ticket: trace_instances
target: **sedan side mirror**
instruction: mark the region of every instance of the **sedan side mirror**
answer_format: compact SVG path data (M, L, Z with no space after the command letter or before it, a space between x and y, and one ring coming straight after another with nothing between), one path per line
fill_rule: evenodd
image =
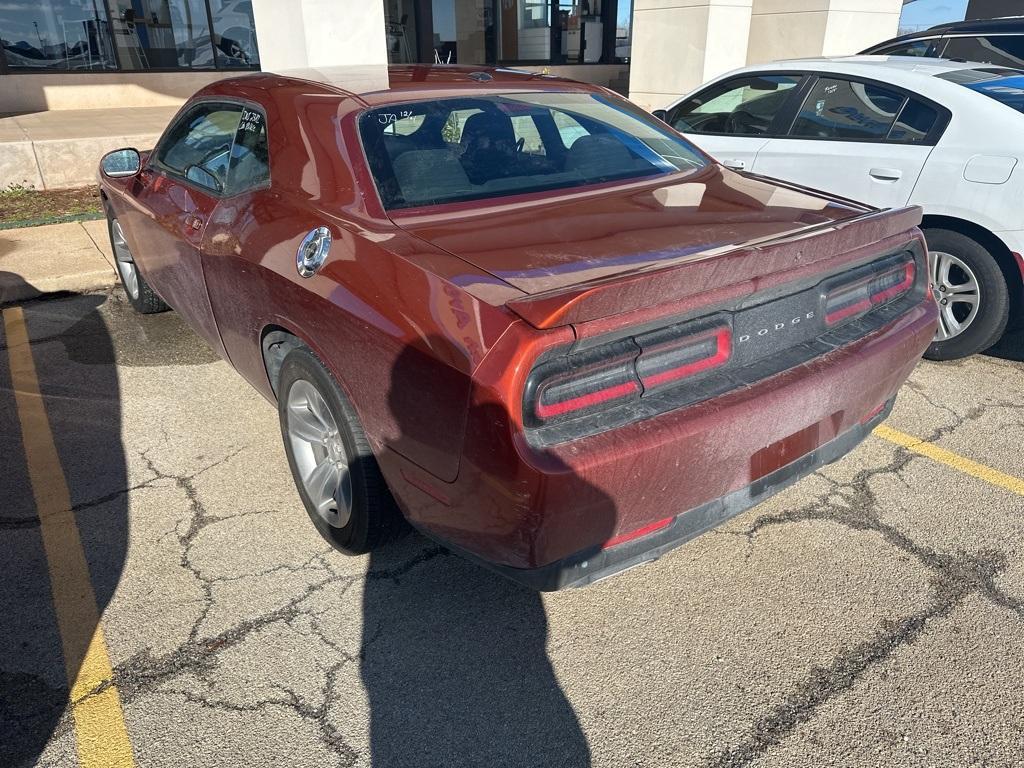
M198 165L192 164L187 167L185 173L186 180L215 192L218 193L222 192L222 185L219 179L211 172L207 169Z
M657 109L652 111L652 115L658 119L664 122L668 123L668 117L667 110L663 109Z
M124 148L111 151L104 155L100 162L100 168L103 175L109 178L123 178L137 175L141 169L141 155L135 148Z

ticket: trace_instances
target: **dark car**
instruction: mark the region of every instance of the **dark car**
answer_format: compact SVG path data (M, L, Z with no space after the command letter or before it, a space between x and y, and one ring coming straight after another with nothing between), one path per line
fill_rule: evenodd
M450 67L394 67L238 77L207 86L184 106L151 154L122 149L103 158L100 184L120 271L130 302L143 313L172 307L279 410L285 448L300 495L316 528L340 551L360 554L379 544L404 520L448 547L542 590L583 584L650 559L715 525L853 448L889 411L897 391L934 335L936 324L918 208L879 211L789 185L735 173L715 163L666 125L606 89L530 73Z
M861 52L867 54L940 58L985 63L1014 68L1024 68L1024 17L1003 18L946 23L924 30L900 36L871 47Z

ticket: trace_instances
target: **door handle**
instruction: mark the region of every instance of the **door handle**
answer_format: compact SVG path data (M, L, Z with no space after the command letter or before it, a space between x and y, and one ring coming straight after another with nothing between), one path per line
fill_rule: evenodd
M869 175L873 178L880 181L896 181L902 178L902 171L898 169L886 168L870 168Z
M732 170L739 171L745 170L746 166L745 161L737 159L727 159L722 161L721 161L723 166Z

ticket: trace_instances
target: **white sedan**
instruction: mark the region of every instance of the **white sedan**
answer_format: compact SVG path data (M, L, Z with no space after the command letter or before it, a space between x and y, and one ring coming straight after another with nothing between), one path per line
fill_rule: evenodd
M1024 319L1024 71L947 60L875 56L783 61L736 70L716 79L657 114L726 166L837 193L882 208L912 204L922 206L941 321L937 336L925 355L933 359L955 359L986 349L998 340L1008 325Z

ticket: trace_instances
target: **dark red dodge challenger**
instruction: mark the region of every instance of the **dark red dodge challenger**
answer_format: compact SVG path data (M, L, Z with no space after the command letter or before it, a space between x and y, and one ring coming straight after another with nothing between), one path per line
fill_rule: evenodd
M853 448L891 409L895 394L934 335L936 320L917 208L880 211L798 187L724 169L661 122L606 89L522 71L414 66L248 75L211 84L187 102L151 153L120 149L103 158L100 179L118 266L129 300L141 313L173 308L249 382L278 406L286 453L302 500L320 533L344 553L364 553L406 521L453 550L539 590L581 585L652 559L741 511Z

